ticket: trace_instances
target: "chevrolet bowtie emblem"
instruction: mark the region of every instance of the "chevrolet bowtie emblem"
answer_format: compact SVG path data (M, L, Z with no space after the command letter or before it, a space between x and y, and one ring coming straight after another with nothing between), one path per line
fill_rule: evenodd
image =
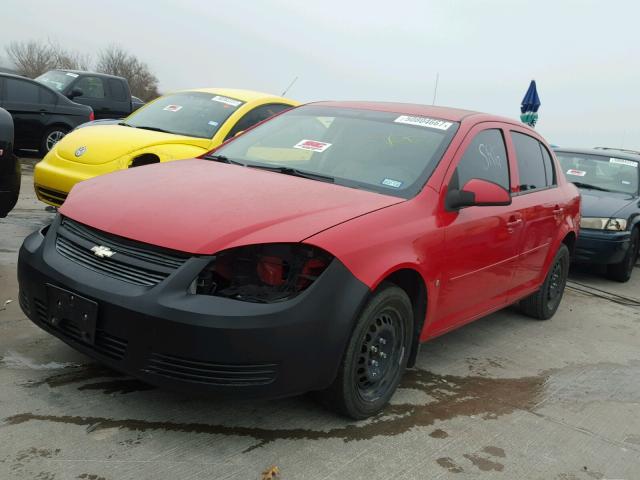
M106 257L108 258L113 256L116 252L113 251L108 247L100 245L96 245L91 248L91 250L94 254L96 256L100 258L104 258Z

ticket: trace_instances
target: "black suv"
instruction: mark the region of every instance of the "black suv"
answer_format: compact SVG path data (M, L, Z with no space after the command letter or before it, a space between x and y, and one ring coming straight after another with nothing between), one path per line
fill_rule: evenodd
M60 70L49 71L39 76L35 80L63 94L75 102L90 106L93 110L96 119L115 119L127 117L133 110L132 98L128 82L125 78L99 73L75 70Z
M15 141L14 148L19 149L38 149L42 155L46 154L64 135L79 125L94 119L93 111L90 107L73 102L63 95L33 80L15 75L0 73L0 106L9 112L13 118L15 133Z

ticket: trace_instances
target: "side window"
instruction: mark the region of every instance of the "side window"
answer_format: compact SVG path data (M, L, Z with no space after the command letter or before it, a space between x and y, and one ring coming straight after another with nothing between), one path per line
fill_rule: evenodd
M122 81L115 79L108 79L109 87L112 95L115 100L120 101L127 101L126 90Z
M467 148L454 173L449 188L461 189L470 179L480 179L489 181L499 185L510 192L509 168L504 139L502 133L499 129L489 129L478 133Z
M39 86L28 81L11 78L5 78L5 100L9 102L15 102L36 104L39 103Z
M546 184L548 186L552 186L556 185L556 175L551 156L547 149L543 144L539 143L543 158L544 166L545 166Z
M102 79L95 77L83 77L77 82L75 86L79 88L83 91L82 97L87 98L104 99L105 97L104 87Z
M545 188L554 184L554 173L550 156L545 147L537 140L527 135L516 132L511 132L511 137L513 141L516 152L520 183L519 188L521 192Z
M39 87L40 95L40 102L43 104L51 105L55 105L57 102L57 98L55 93L44 87Z
M225 138L226 140L262 121L292 107L290 105L278 104L270 104L257 107L246 114L236 124L230 131Z

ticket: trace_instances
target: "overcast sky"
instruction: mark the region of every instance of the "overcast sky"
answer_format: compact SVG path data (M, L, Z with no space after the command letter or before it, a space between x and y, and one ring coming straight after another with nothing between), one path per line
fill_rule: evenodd
M538 129L551 143L575 146L618 146L640 149L640 1L562 1L472 0L369 1L333 0L210 1L180 0L85 2L69 1L3 0L0 34L0 56L9 41L50 38L71 49L93 54L108 44L117 43L147 62L160 81L161 92L193 87L227 86L281 93L294 77L300 77L288 95L299 100L356 99L432 103L436 73L440 79L435 103L518 117L520 102L531 79L536 79L542 104Z

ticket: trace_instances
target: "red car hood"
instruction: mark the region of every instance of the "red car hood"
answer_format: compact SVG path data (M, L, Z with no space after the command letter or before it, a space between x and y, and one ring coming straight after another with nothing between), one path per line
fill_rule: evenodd
M146 243L195 254L209 254L238 245L277 242L298 242L316 233L353 218L404 201L399 198L272 172L203 160L186 160L141 167L117 172L82 182L76 185L60 210L62 214L82 223L113 234Z

